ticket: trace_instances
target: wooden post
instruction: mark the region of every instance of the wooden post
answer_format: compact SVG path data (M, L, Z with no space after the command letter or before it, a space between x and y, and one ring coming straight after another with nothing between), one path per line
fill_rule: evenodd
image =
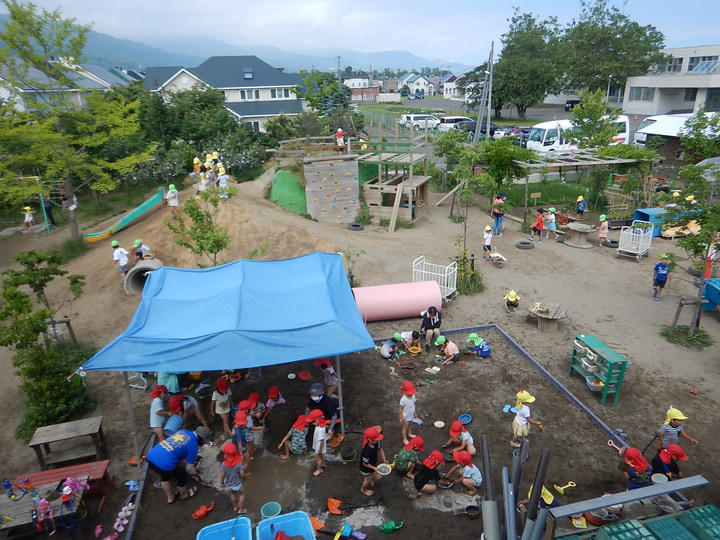
M404 185L405 181L404 180L397 186L396 197L394 203L393 209L389 226L389 231L390 233L394 232L396 224L398 211L399 211L400 203L404 189Z

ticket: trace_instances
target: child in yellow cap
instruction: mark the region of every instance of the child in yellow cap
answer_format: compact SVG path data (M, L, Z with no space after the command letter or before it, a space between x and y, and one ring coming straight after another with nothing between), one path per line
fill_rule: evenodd
M678 444L681 437L686 439L696 446L699 442L687 434L684 430L683 423L688 417L683 414L678 408L669 408L666 413L666 419L663 425L658 429L657 442L658 451L668 447L671 444Z
M32 208L29 206L24 206L23 210L25 229L28 230L32 227L34 220L34 216Z
M510 290L508 294L503 297L503 304L505 309L508 313L517 309L519 305L520 298L514 290Z
M521 447L520 438L526 438L529 433L530 428L530 424L542 426L542 423L533 419L531 415L532 413L528 404L535 402L535 397L531 395L528 391L521 389L516 395L516 415L512 422L513 436L510 442L511 446L517 448Z

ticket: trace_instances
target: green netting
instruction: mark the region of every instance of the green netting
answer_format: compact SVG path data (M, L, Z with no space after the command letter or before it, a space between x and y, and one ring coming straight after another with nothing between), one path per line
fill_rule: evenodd
M307 214L307 208L305 191L303 187L299 184L297 176L288 171L280 170L275 174L272 185L270 197L271 201L276 203L285 209L299 215L303 215Z
M358 172L359 184L362 185L373 178L377 176L378 172L378 168L377 164L358 164Z

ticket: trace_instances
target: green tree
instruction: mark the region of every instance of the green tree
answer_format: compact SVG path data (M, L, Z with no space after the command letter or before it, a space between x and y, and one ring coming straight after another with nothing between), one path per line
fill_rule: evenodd
M13 168L2 171L12 178L35 175L48 179L62 180L68 198L72 200L76 190L86 186L96 191L107 192L118 184L117 175L127 172L150 156L151 148L136 154L124 154L117 151L117 141L130 140L139 129L137 101L130 102L119 95L104 97L98 91L85 96L86 106L80 108L72 102L78 88L74 82L75 61L79 61L90 27L76 25L74 21L63 19L58 11L38 10L34 4L22 5L13 0L2 0L11 17L0 34L0 40L6 44L0 50L0 65L7 66L0 83L11 97L1 108L11 121L0 124L0 153L14 152ZM71 212L69 221L72 240L80 238L76 212ZM28 111L25 115L10 113L10 108L15 106ZM25 103L21 103L21 87L25 96Z
M218 190L206 190L197 198L191 198L186 201L181 212L176 221L165 221L166 225L175 236L174 241L179 245L190 250L193 254L201 256L209 261L211 266L222 264L218 258L219 253L228 247L230 240L229 229L220 225L218 219L226 199L221 198ZM228 197L234 196L238 190L234 188L227 188ZM199 268L205 268L209 265L198 263Z
M610 78L623 83L628 77L646 74L652 67L666 63L668 57L661 51L664 47L664 35L651 25L643 26L632 20L619 9L609 5L609 0L595 0L594 4L582 1L582 10L578 20L574 20L568 27L562 39L562 56L565 60L566 88L587 88L594 90L607 88Z
M516 7L508 31L502 36L503 48L500 59L494 68L493 87L493 108L496 101L513 105L516 109L520 118L525 118L528 108L542 101L549 92L558 90L559 84L560 32L556 17L541 21L531 14L520 14Z
M603 88L595 91L583 90L578 91L580 103L573 108L573 116L572 120L573 128L569 135L570 140L578 144L579 148L585 148L605 146L609 145L612 139L617 136L618 131L615 125L618 115L618 111L612 111L609 115L605 113L609 105Z
M312 110L318 111L322 110L321 102L324 97L334 94L339 91L339 84L335 75L332 73L321 72L316 70L310 72L301 70L300 74L302 81L302 85L295 86L294 91L301 99L305 99Z
M47 321L52 320L59 307L69 300L81 296L84 284L84 276L70 275L60 267L62 257L59 251L29 251L20 253L14 258L23 268L5 271L2 292L4 303L0 312L0 345L15 350L13 364L20 379L20 387L24 394L23 421L17 429L18 436L29 438L36 427L78 418L92 408L96 402L79 379L66 380L89 356L89 352L73 348L69 351L60 340L48 336ZM46 293L47 286L63 275L67 281L67 290L58 308L52 306Z
M481 101L484 85L487 78L486 73L488 66L487 62L467 73L458 79L457 87L465 97L465 108L469 111L478 111L481 106ZM501 91L498 96L493 98L493 105L499 104L501 110L504 96Z
M680 141L683 147L687 149L689 156L689 161L697 163L699 161L720 155L720 113L706 113L703 105L699 109L686 123L681 132Z
M269 136L276 141L282 141L290 139L295 136L295 126L292 118L285 115L281 115L270 119L265 123L265 130L268 135Z
M447 172L451 172L460 161L461 153L466 146L467 134L462 130L452 129L442 133L433 140L434 154L445 159L446 167Z
M482 142L480 146L481 154L481 161L486 164L488 168L487 173L495 184L494 188L490 190L490 194L497 192L503 184L510 184L515 179L525 176L527 170L518 165L515 161L525 162L536 156L533 151L513 145L509 139L503 138L496 141L492 140L486 140Z

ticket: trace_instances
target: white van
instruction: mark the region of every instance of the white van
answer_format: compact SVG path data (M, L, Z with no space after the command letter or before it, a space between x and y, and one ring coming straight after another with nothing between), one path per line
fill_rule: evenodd
M428 129L433 129L440 124L440 119L433 115L429 114L403 114L400 118L399 123L408 129L412 126L414 130L425 130L426 120Z
M454 127L456 123L466 121L472 121L472 119L466 116L447 116L439 118L440 122L437 127L438 131L443 132L450 131Z
M684 127L688 119L694 115L690 113L683 114L661 115L647 117L641 122L636 131L633 138L633 146L644 148L648 137L655 135L670 137L679 137L681 131Z
M539 123L530 130L527 141L527 148L539 152L544 152L570 150L578 148L577 144L569 142L569 132L573 129L572 120L564 119L566 120L557 120ZM630 140L630 121L628 116L624 115L619 115L615 122L617 129L617 134L611 141L610 145L629 144Z

